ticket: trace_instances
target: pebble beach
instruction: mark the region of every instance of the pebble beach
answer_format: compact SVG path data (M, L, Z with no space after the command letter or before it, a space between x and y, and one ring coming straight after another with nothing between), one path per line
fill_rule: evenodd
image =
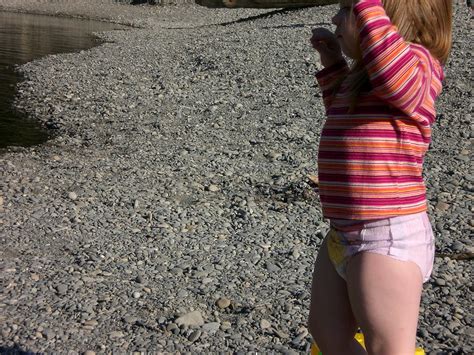
M209 9L188 3L162 6L134 6L87 0L45 3L22 0L0 1L0 10L96 19L129 26L125 29L95 34L105 43L86 51L47 56L17 68L25 80L19 83L14 107L48 127L52 138L42 146L8 148L0 153L0 353L16 352L85 354L145 352L166 353L257 353L308 354L311 343L307 322L313 265L329 223L323 217L312 177L317 174L316 157L320 131L325 118L321 95L313 75L321 67L309 42L312 27L330 27L337 5L294 10ZM424 174L428 190L429 214L436 237L436 257L432 277L424 286L417 339L427 354L474 354L472 245L474 176L472 150L474 134L473 105L473 14L463 1L455 1L453 43L430 150L426 156Z

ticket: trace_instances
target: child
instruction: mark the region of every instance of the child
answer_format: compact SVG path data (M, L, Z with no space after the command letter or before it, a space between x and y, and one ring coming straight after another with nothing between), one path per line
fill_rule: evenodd
M324 354L366 354L365 350L353 339L358 326L364 333L368 354L414 354L422 284L430 277L434 258L434 239L427 212L427 204L422 173L423 158L430 143L431 127L435 119L434 103L441 90L443 71L451 46L451 0L340 0L340 11L334 16L335 34L323 28L314 29L311 43L319 54L323 69L316 76L322 91L327 118L322 131L318 155L319 190L324 218L330 219L330 230L323 243L315 264L309 321L309 328L315 341ZM354 61L349 68L343 57L342 52Z

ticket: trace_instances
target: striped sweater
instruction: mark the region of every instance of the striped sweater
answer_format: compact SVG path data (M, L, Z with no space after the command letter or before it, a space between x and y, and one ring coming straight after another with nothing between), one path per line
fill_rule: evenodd
M435 119L434 101L440 93L444 74L440 63L422 46L405 42L387 16L380 0L360 0L354 8L363 56L363 62L369 75L371 88L358 96L356 108L350 112L350 94L347 86L350 81L349 69L344 60L315 74L322 91L327 118L322 131L318 154L318 170L320 197L324 217L330 218L364 220L384 218L427 211L426 190L422 175L423 159L431 140L431 127ZM331 86L343 76L347 76L337 93L333 93Z

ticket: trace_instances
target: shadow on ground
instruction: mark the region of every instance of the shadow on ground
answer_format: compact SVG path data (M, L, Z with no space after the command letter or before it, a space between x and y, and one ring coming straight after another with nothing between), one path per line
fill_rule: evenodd
M12 346L14 347L10 347L0 346L0 354L5 355L35 355L38 353L28 351L23 349L17 345Z

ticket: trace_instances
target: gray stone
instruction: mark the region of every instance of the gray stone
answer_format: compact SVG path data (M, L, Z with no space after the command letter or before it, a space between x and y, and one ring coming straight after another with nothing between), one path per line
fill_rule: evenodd
M280 271L280 268L274 264L270 262L267 262L266 265L266 267L269 272L273 272L275 273Z
M68 290L68 286L65 284L60 284L56 286L57 293L60 295L64 295L66 294Z
M112 339L116 339L124 337L124 336L123 332L119 331L113 331L109 333L109 337Z
M271 323L267 320L266 319L262 319L260 322L260 327L263 329L267 329L271 327Z
M218 331L221 325L219 322L211 322L203 325L201 328L203 331L208 333L211 335Z
M200 330L196 330L192 332L188 338L189 341L194 342L197 340L198 340L202 333Z
M123 319L124 322L127 323L132 324L137 323L135 322L139 319L137 317L131 316L125 316Z
M227 321L223 321L221 325L221 329L225 331L226 330L228 330L232 328L232 327L231 323Z

